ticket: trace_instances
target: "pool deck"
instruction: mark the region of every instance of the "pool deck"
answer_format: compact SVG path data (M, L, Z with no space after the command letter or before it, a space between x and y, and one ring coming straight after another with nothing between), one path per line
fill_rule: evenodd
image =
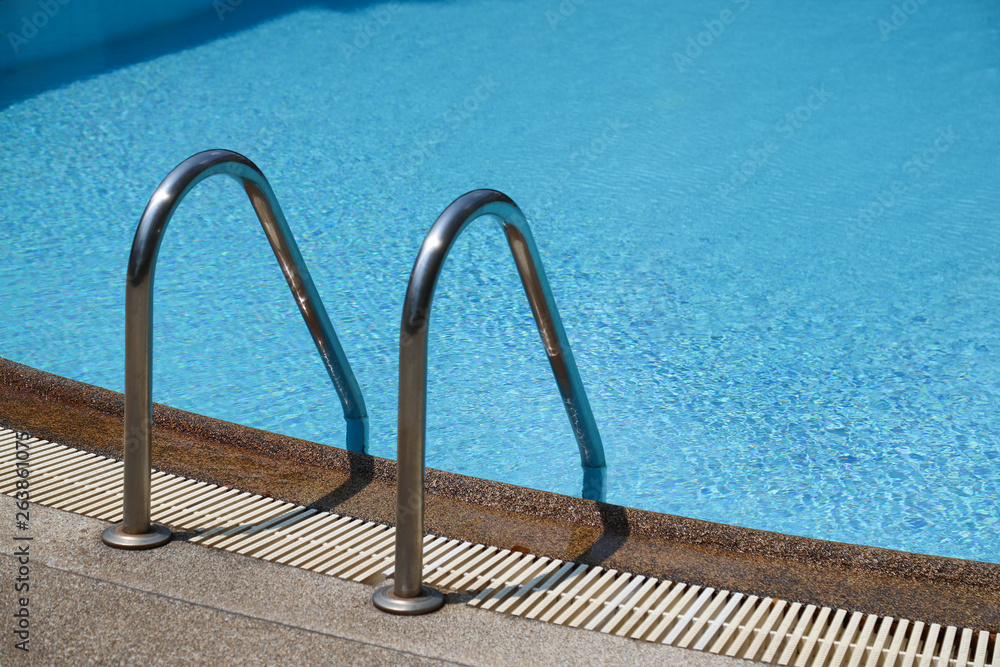
M239 655L244 664L269 663L276 658L339 664L422 664L429 661L465 664L644 664L724 664L728 659L496 614L462 605L467 596L450 596L445 611L420 619L399 619L379 613L370 606L371 587L177 541L151 552L116 552L99 543L100 521L37 506L31 515L45 549L32 576L38 575L37 637L56 663L83 654L100 662L128 650L126 662L162 655L166 663L186 656L205 662ZM1000 627L1000 565L926 556L799 538L634 510L430 470L427 475L427 531L439 535L661 578L800 602L996 633ZM154 465L161 470L372 521L393 524L395 463L155 406ZM115 458L121 457L121 395L0 360L0 425Z
M449 595L444 609L429 616L406 618L385 614L372 608L370 586L176 540L156 550L129 553L108 548L99 540L104 522L38 505L31 505L31 531L38 558L31 565L29 654L14 649L6 631L0 651L0 663L7 665L54 664L431 665L664 665L722 667L743 661L519 618L466 606L467 595ZM12 581L16 563L8 552L2 558L4 581ZM0 614L5 619L12 618L14 596L4 594ZM0 495L3 517L14 518L14 500Z

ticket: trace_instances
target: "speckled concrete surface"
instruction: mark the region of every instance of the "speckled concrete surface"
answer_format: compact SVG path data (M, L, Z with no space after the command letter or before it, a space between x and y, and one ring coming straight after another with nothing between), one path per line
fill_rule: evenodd
M1000 632L1000 565L927 556L788 536L608 505L428 469L426 530L435 534L508 548L520 547L532 553L717 588L882 615ZM248 428L161 406L154 406L154 465L165 471L389 524L394 523L394 462ZM0 359L0 425L25 430L33 435L107 455L121 458L122 395Z
M175 598L160 596L49 568L38 571L38 620L30 645L30 662L15 653L11 654L12 663L77 665L138 664L152 665L213 664L273 665L278 664L320 665L430 665L453 664L261 619L193 604Z
M13 648L7 631L1 632L0 663L7 665L209 664L242 665L541 665L672 665L698 667L735 666L746 662L508 616L465 606L466 597L450 596L441 612L421 617L398 617L376 611L370 602L372 587L178 541L151 551L128 552L109 549L99 541L103 522L32 504L30 529L37 555L31 564L31 651L27 656ZM14 600L6 583L0 599L0 617L10 619ZM13 521L13 499L0 495L0 517ZM4 582L11 581L14 563L9 553L0 557Z

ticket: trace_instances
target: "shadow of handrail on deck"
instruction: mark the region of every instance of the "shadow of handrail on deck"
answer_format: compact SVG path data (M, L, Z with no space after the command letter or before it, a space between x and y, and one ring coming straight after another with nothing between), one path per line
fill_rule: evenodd
M367 488L374 478L375 474L374 458L370 455L353 452L344 452L348 455L349 467L349 477L329 493L307 505L311 508L329 511L335 511L339 505L344 503Z
M349 477L331 492L306 505L284 513L276 518L268 519L267 523L278 524L294 516L306 517L305 509L310 509L340 514L337 506L345 502L365 489L373 481L375 472L374 459L371 455L345 451L349 459ZM174 541L189 541L207 531L221 528L222 526L207 525L202 527L177 530L173 536ZM253 521L246 523L226 526L226 531L232 531L234 535L259 527L262 521Z
M625 508L621 506L598 502L597 508L602 524L603 530L591 544L570 560L595 565L602 564L612 557L624 544L630 536L631 529Z

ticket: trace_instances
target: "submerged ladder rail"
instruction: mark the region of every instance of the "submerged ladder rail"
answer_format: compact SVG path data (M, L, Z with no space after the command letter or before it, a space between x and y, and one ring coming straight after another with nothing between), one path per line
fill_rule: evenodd
M256 165L244 156L228 150L208 150L192 156L173 169L154 192L141 217L130 253L126 287L126 344L123 521L105 530L102 539L110 546L127 549L151 548L167 542L172 534L166 527L150 523L152 424L153 286L156 261L163 234L181 201L201 181L218 174L233 178L241 184L250 200L341 401L346 422L346 449L364 453L367 449L368 429L366 408L359 386L272 189L266 178Z
M531 232L524 215L514 202L503 193L484 189L466 193L447 207L431 228L421 247L412 270L404 301L400 338L395 571L393 585L377 590L372 601L380 610L400 614L419 614L434 611L443 604L440 592L422 584L424 487L428 329L431 307L436 284L448 253L458 236L473 221L484 215L500 219L579 447L584 476L583 498L604 500L606 467L602 441Z

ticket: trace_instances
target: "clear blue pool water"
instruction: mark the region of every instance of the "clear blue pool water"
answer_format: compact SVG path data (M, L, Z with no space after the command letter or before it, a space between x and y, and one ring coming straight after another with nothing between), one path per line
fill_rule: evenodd
M903 23L890 2L697 1L689 3L581 2L503 0L302 7L200 42L183 37L218 19L213 12L165 33L152 54L146 38L109 48L125 63L7 99L0 112L0 356L118 391L123 387L124 271L134 227L154 186L182 159L205 148L230 148L254 159L273 184L363 389L372 420L371 453L394 459L398 321L408 273L424 233L450 200L477 186L501 189L526 209L606 444L610 502L741 526L999 563L1000 497L1000 8L994 2L911 2ZM198 187L175 216L160 255L157 281L155 401L236 422L339 446L345 433L339 405L245 197L234 183L215 179ZM461 238L441 278L431 329L428 466L575 496L581 483L576 448L510 257L495 226L483 220ZM0 87L71 70L79 55L0 76Z

